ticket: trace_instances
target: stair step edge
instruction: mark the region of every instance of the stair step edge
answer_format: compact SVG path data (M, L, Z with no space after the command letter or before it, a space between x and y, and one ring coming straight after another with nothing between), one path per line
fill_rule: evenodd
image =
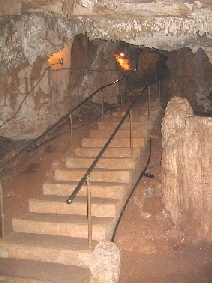
M55 263L47 263L30 260L21 260L10 258L12 259L0 259L0 282L9 283L53 283L57 282L70 283L88 283L90 278L90 272L89 268L85 268L77 266L71 265L67 266Z

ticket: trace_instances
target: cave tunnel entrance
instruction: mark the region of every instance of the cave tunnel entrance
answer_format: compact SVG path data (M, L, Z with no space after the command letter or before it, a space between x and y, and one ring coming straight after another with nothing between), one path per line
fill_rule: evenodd
M78 34L74 39L71 44L53 55L47 60L51 67L52 82L54 89L51 96L56 98L53 100L58 102L57 96L59 92L58 86L61 86L61 82L64 81L64 69L68 72L69 82L66 82L66 89L63 91L70 94L67 97L67 105L69 102L72 108L82 100L87 97L93 92L105 84L114 82L122 77L126 76L126 78L122 85L115 85L105 90L105 102L111 104L117 103L120 95L132 94L134 90L145 86L151 82L158 79L166 73L167 67L165 63L168 56L168 52L164 52L159 50L136 46L123 42L111 42L98 39L90 41L86 35ZM101 103L101 99L100 95L96 95L92 101L96 103ZM131 75L127 76L130 73Z
M212 75L212 68L209 59L201 48L195 53L189 48L183 48L169 52L143 46L137 46L120 41L112 42L99 39L91 40L85 35L79 34L72 41L67 43L63 49L57 51L45 60L38 58L32 66L24 64L18 68L14 69L11 74L4 75L5 87L1 89L5 97L4 101L13 101L9 104L5 103L1 105L3 122L8 119L8 123L0 129L1 136L10 140L30 140L38 136L88 96L102 86L115 81L130 72L137 66L137 71L133 73L121 84L115 84L104 91L105 103L113 105L119 102L120 94L133 93L134 90L144 86L161 76L161 103L166 105L173 96L179 96L188 99L195 113L210 116L212 112L212 83L210 79ZM100 105L102 100L101 92L92 99L93 103ZM24 102L17 112L17 107L22 100ZM119 63L124 61L124 68ZM3 145L2 150L8 152Z
M137 67L137 71L126 78L126 85L118 90L115 87L107 90L106 102L113 104L117 102L117 98L121 92L130 92L146 85L150 82L161 77L161 103L166 105L171 98L175 96L179 96L188 99L195 113L199 115L211 116L212 110L212 98L211 100L212 87L209 78L212 74L211 65L206 54L200 48L195 54L190 48L184 48L170 52L142 46L137 46L123 42L110 42L99 39L91 40L85 35L79 34L68 44L61 50L53 54L49 57L48 62L51 67L52 84L51 97L51 123L55 122L60 116L62 112L74 106L102 85L114 81L118 78L127 74ZM97 96L93 101L99 104L101 99ZM59 110L59 105L63 105ZM54 106L57 105L58 111Z
M167 59L168 53L153 49L135 46L124 42L112 42L99 39L91 40L85 35L79 34L70 42L65 45L62 49L55 52L45 60L38 58L32 66L21 65L22 67L15 69L6 79L13 82L8 93L16 93L15 87L17 84L22 93L11 96L13 100L16 99L16 104L21 101L25 101L16 114L16 105L4 105L4 112L12 112L13 119L2 128L1 139L1 148L0 155L2 159L2 165L13 155L24 148L29 142L44 132L44 130L55 123L69 111L102 86L116 81L136 69L138 70L134 72L121 83L112 85L104 90L104 102L108 108L120 103L120 95L132 94L160 76L166 73L167 67L165 63ZM99 115L102 101L102 94L100 91L93 99L89 107L94 109L94 116Z

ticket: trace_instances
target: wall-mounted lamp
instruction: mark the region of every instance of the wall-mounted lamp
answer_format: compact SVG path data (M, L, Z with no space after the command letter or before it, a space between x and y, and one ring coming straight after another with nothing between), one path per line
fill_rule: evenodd
M126 56L127 55L123 52L119 52L121 53L115 54L114 55L117 61L121 67L122 69L126 71L131 70L130 61Z
M60 58L58 59L60 64L63 65L63 58Z

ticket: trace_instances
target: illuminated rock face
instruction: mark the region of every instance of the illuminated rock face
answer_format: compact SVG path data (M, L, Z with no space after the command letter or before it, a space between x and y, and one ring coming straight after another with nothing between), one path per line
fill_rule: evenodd
M189 47L194 53L201 47L212 61L212 37L212 25L211 21L212 15L212 6L211 1L201 0L202 1L173 0L169 1L133 0L115 0L111 1L105 0L100 1L94 0L42 0L36 1L24 0L18 1L10 0L6 1L0 0L0 3L2 8L0 12L2 16L7 15L11 17L1 17L1 26L0 45L2 49L0 60L0 70L6 71L9 68L14 68L22 62L26 60L31 64L36 61L37 57L45 58L49 56L53 53L60 50L78 34L86 34L91 39L101 38L105 40L120 41L136 45L170 51L185 47Z
M163 201L166 209L170 211L174 223L184 229L193 240L206 239L212 241L212 196L211 192L212 180L211 176L212 146L211 142L212 128L212 118L206 117L200 117L194 116L191 107L186 99L178 97L174 97L168 104L162 124L163 149L162 162L162 183Z
M202 0L198 1L190 0L172 0L168 1L160 0L156 1L150 0L104 0L100 1L96 0L42 0L36 1L24 0L18 1L10 0L6 1L0 0L1 8L0 15L16 15L26 13L51 13L59 19L54 22L54 30L57 30L57 24L61 25L61 32L65 26L69 26L69 36L74 33L86 32L90 39L99 38L107 40L120 40L132 44L141 45L169 51L183 47L189 47L196 51L198 47L205 47L210 54L208 49L211 45L212 25L211 21L212 15L212 5L210 0ZM39 23L32 27L39 30ZM45 37L40 36L41 42ZM43 14L38 17L43 18ZM31 27L28 25L29 31ZM48 30L47 26L44 30ZM68 22L65 20L69 18Z
M62 49L58 52L54 53L50 58L43 59L39 58L31 65L26 62L9 72L0 76L1 88L1 100L0 111L2 114L0 118L0 124L4 126L0 128L0 135L14 139L31 139L35 138L41 134L50 126L55 123L78 104L102 86L113 82L122 77L121 71L117 67L114 57L114 53L118 45L110 42L99 41L94 43L90 41L86 36L79 35ZM104 101L111 104L117 103L121 90L124 94L125 84L113 84L103 92L99 92L90 102L102 103L102 96L104 93Z
M20 127L10 122L13 127L8 126L1 129L1 134L14 138L32 138L37 135L67 111L72 101L87 95L93 91L95 87L99 87L102 81L112 81L117 78L112 73L102 76L96 73L91 76L80 77L76 79L80 85L80 94L76 85L72 85L73 79L67 70L63 80L56 78L53 84L47 60L51 55L61 50L66 46L72 43L76 35L86 34L90 40L100 39L110 42L122 41L137 46L142 46L170 52L187 46L194 54L201 47L212 62L212 26L211 22L212 14L212 8L211 1L207 0L196 1L186 0L155 1L151 0L101 0L35 0L10 0L6 1L0 0L1 7L0 16L0 46L1 50L0 57L1 102L0 106L1 116L1 123L14 115L18 109L21 102L39 78L39 76L43 76L41 87L34 90L32 95L23 104L22 109L17 117ZM115 95L109 94L111 103L115 103L119 90L114 86ZM92 55L97 61L90 64L102 63L96 50ZM207 110L207 104L200 101L203 110ZM208 84L207 94L211 94L210 85ZM111 46L105 44L105 48L110 51ZM71 99L68 93L69 86L71 90ZM199 95L206 89L199 89ZM24 129L25 133L22 137L19 136ZM107 64L114 67L112 61ZM38 130L34 131L35 123ZM59 90L60 96L55 95ZM49 90L53 88L53 94ZM99 98L94 102L99 102Z

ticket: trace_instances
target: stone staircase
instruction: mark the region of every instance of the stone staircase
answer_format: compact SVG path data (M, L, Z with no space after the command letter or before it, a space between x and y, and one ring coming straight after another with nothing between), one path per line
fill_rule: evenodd
M33 283L81 283L90 282L90 273L89 266L93 251L99 240L110 240L119 214L130 189L135 181L140 159L154 121L161 111L161 109L156 98L151 104L151 115L149 121L147 117L147 102L136 107L133 113L133 151L130 147L129 130L129 119L125 122L90 176L90 180L92 196L92 248L88 248L87 205L87 187L84 185L71 205L66 203L67 196L71 194L84 174L108 139L124 114L125 109L121 109L105 117L104 122L98 122L98 129L90 131L90 137L83 139L82 146L76 149L73 157L67 157L65 168L55 170L54 182L43 184L43 195L36 199L29 199L29 213L12 220L13 232L0 241L0 282Z

